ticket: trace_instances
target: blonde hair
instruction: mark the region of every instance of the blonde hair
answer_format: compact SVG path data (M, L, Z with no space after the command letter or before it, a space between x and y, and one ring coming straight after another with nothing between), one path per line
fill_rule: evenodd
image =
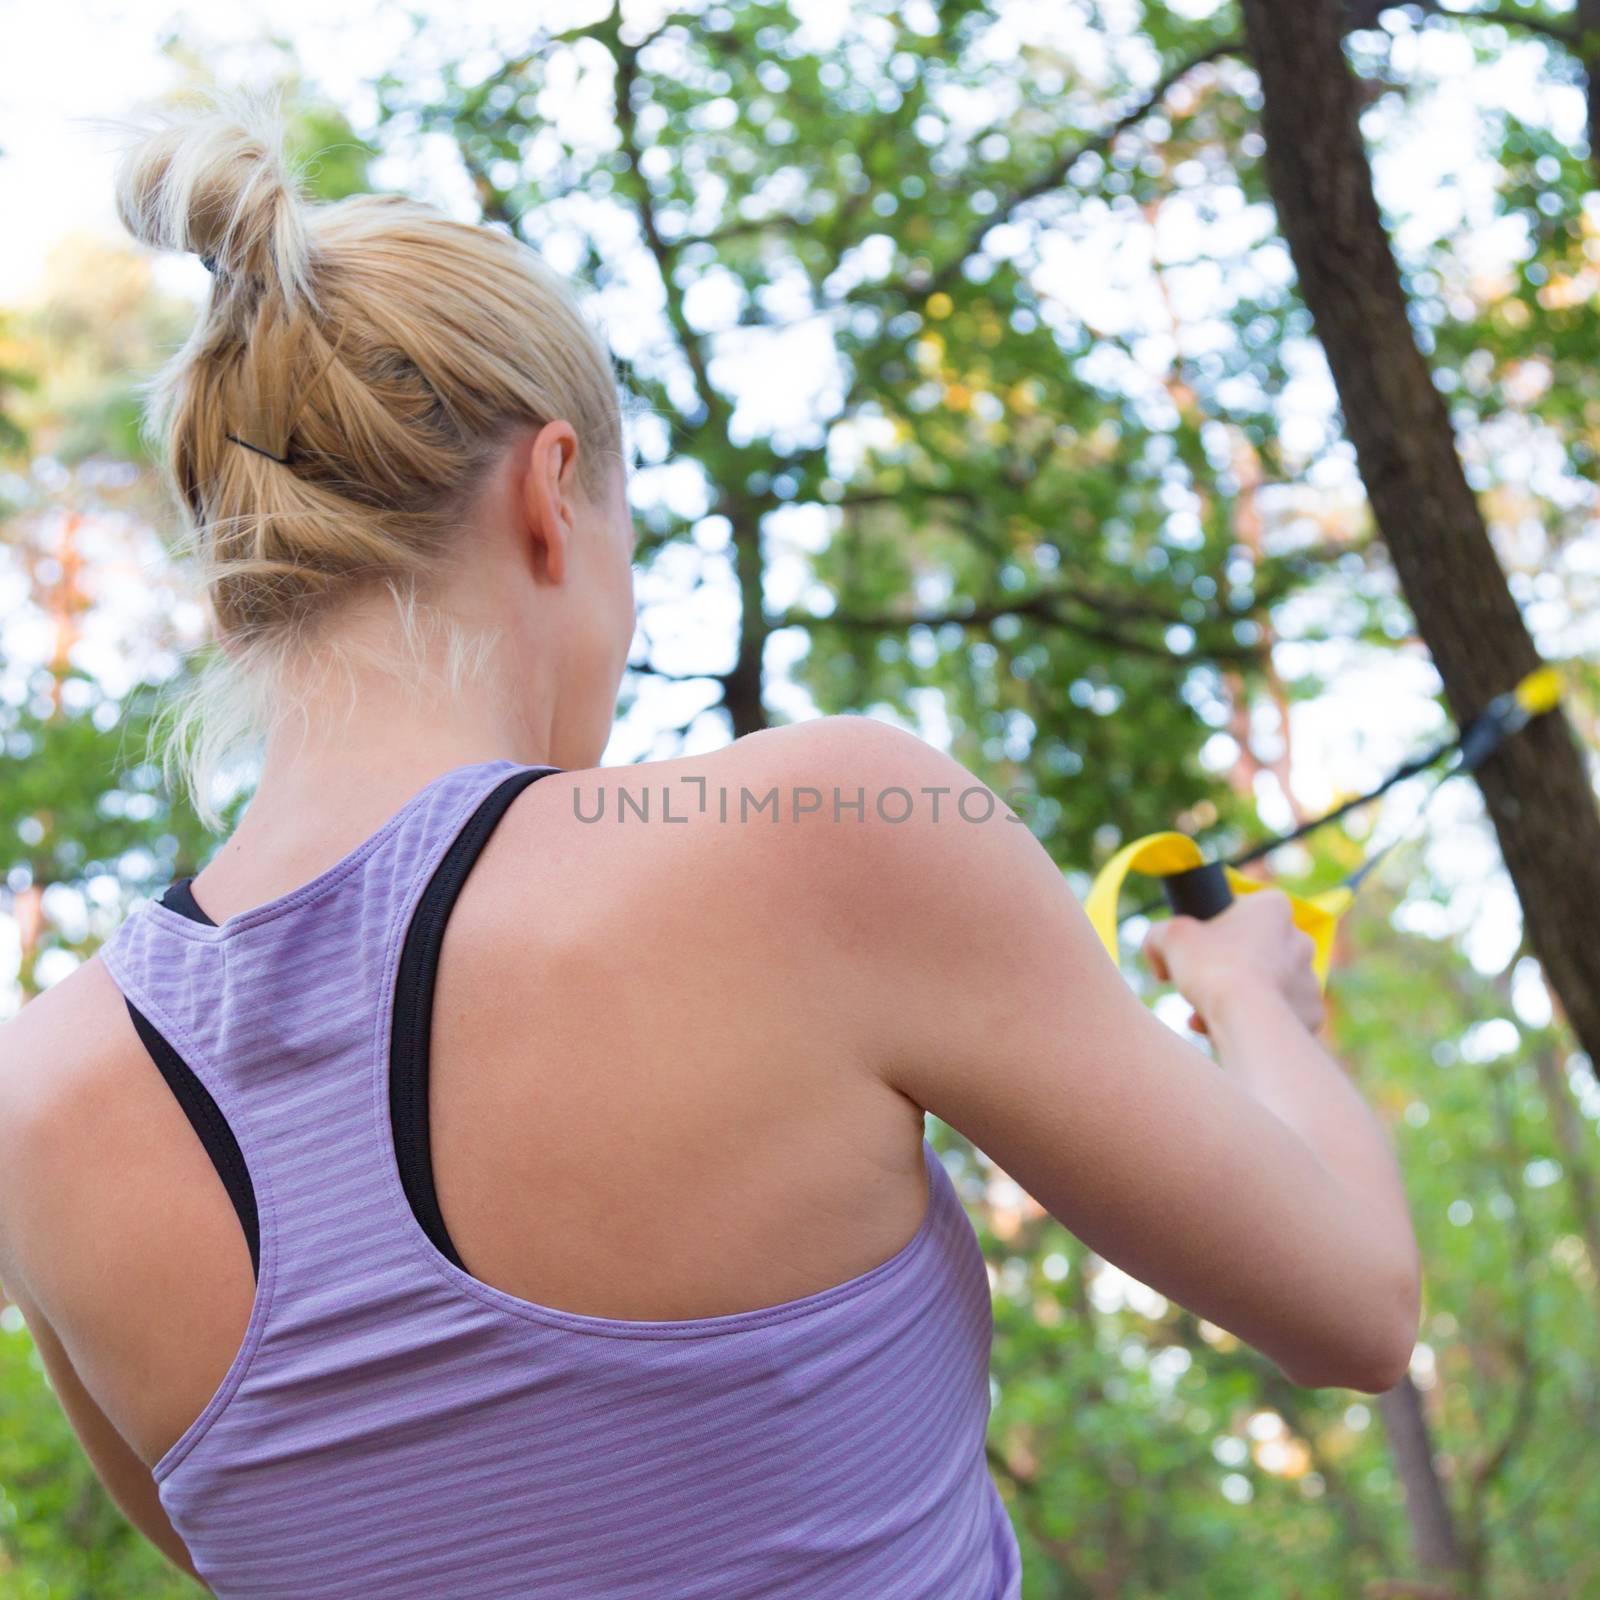
M427 633L444 630L446 674L455 686L482 668L492 644L427 604L447 575L464 514L512 429L565 418L578 433L580 482L594 496L622 456L621 401L612 361L564 282L521 240L396 194L364 194L325 204L308 201L284 157L280 109L274 97L227 95L144 126L124 156L116 184L119 215L134 237L155 248L199 253L214 275L208 303L186 343L149 384L147 422L186 517L176 553L193 563L214 620L217 647L156 719L150 734L169 785L180 782L207 827L224 826L210 795L215 774L287 712L281 689L289 664L311 646L332 665L353 666L357 653L326 622L356 595L386 594L398 609L405 655L419 663Z

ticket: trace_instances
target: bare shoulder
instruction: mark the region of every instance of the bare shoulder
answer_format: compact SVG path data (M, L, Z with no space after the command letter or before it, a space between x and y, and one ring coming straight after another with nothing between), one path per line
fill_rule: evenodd
M63 1189L87 1181L105 1155L127 1138L129 1110L127 1058L137 1047L119 991L98 959L91 958L60 982L33 998L0 1027L0 1272L29 1277L27 1259L40 1219L61 1207Z
M0 1027L0 1155L19 1154L29 1142L48 1137L51 1129L75 1110L86 1109L101 1097L94 1091L105 1080L107 1023L123 1005L120 994L98 958L90 958L64 979L34 997ZM9 1170L9 1163L0 1159L0 1171Z
M998 848L1044 854L1006 803L951 757L910 732L865 716L832 716L761 731L707 753L627 766L556 774L535 786L519 837L540 860L540 871L560 871L566 853L592 888L611 888L591 904L614 903L618 893L638 910L649 897L738 919L741 905L763 914L775 935L796 936L793 915L785 933L783 911L827 914L847 899L879 904L911 915L931 897L960 896L963 878L982 879L982 861Z
M545 805L603 833L619 837L632 825L635 840L650 830L664 843L670 829L686 854L719 858L731 871L815 869L829 860L849 863L853 871L875 856L892 869L892 856L975 837L990 824L1014 825L1020 820L1004 801L957 761L913 733L865 716L828 716L757 732L712 752L625 767L562 774L543 784Z
M88 1394L134 1436L160 1437L174 1393L148 1376L162 1370L175 1337L183 1343L198 1375L225 1345L222 1365L236 1346L253 1288L246 1242L211 1161L136 1033L126 1002L104 962L96 955L26 1005L0 1032L0 1279L32 1313L41 1315L85 1389L73 1420L110 1440L88 1408ZM179 1391L180 1408L195 1397Z
M896 934L897 952L884 945L883 930L909 921L890 880L935 882L939 874L910 871L907 827L882 820L874 801L883 790L946 781L963 770L913 735L859 718L825 718L750 735L712 751L653 762L553 773L523 793L491 835L474 870L477 897L454 915L463 968L512 984L537 953L543 990L556 986L604 1005L682 1006L693 996L684 1025L702 1025L706 1015L760 1017L771 1031L814 1029L846 975L870 983L885 956L900 956L912 934ZM856 1039L840 1037L840 1052L859 1059ZM882 815L893 818L900 796L890 796Z
M931 779L933 788L952 782L971 789L981 788L978 780L955 760L914 733L887 722L861 715L832 715L749 734L722 752L733 766L747 769L752 777L768 776L801 784L808 780L825 781L847 793L857 787L905 787L915 796Z
M485 876L527 886L520 901L506 893L494 929L504 935L537 895L544 937L559 938L566 927L585 956L598 945L627 944L639 975L640 937L654 937L663 969L672 968L673 952L696 951L697 967L741 982L746 995L784 985L790 994L863 995L857 1016L877 1030L889 1013L919 1004L926 988L958 975L962 987L984 984L989 964L1009 960L1017 916L1029 913L1029 901L1066 895L1058 873L1018 813L956 760L909 731L865 717L822 717L752 734L714 751L657 762L557 774L535 785L516 828L487 847L501 859Z
M691 818L718 814L716 787L726 788L735 800L742 794L747 812L759 820L803 821L820 809L803 795L797 810L793 793L780 794L781 806L761 805L774 785L827 785L849 790L861 785L919 782L926 778L960 779L969 787L979 783L964 767L912 732L864 715L834 715L763 729L708 752L622 766L554 774L538 787L546 794L582 791L595 808L602 783L610 795L628 794L636 805L647 794L672 791L675 801L688 801ZM700 805L700 786L708 784L707 805Z
M31 1000L0 1028L0 1268L21 1276L47 1310L64 1309L81 1294L90 1305L108 1284L121 1284L131 1296L142 1271L132 1246L177 1219L210 1235L207 1202L221 1183L135 1031L125 999L102 960L93 955L62 980Z

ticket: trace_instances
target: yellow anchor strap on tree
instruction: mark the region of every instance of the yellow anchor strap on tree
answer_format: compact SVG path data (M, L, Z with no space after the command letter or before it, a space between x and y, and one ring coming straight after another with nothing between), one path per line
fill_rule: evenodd
M1176 832L1160 832L1138 839L1117 852L1098 872L1084 905L1087 916L1115 963L1118 959L1118 904L1122 883L1131 871L1164 878L1206 865L1198 844L1189 836ZM1351 889L1341 886L1307 897L1288 895L1296 925L1312 937L1315 947L1313 963L1320 982L1325 984L1338 920L1354 898ZM1223 869L1229 889L1237 896L1271 887L1227 867Z
M1142 837L1119 850L1097 874L1084 906L1089 920L1115 963L1118 959L1118 904L1123 881L1133 871L1164 879L1167 895L1177 911L1206 917L1217 914L1231 898L1272 886L1244 876L1231 864L1207 863L1196 841L1180 832L1161 832ZM1397 768L1377 786L1288 833L1262 842L1237 858L1240 864L1258 859L1282 845L1308 835L1382 795L1397 782L1427 770L1448 754L1457 756L1433 786L1456 773L1473 771L1528 721L1557 707L1561 694L1561 677L1554 667L1542 666L1493 700L1454 737ZM1340 885L1310 896L1288 895L1295 924L1314 940L1313 963L1320 983L1325 985L1338 921L1349 907L1358 886L1390 846L1374 852Z
M1512 691L1513 697L1521 709L1530 717L1553 710L1561 698L1561 676L1555 667L1544 666L1527 675Z

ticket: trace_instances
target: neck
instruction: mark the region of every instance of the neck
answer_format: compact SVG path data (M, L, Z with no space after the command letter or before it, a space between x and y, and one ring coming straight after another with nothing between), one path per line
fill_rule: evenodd
M217 857L219 865L235 856L304 851L331 859L370 833L434 778L461 765L503 759L523 764L557 764L553 697L529 691L529 682L541 682L536 669L516 671L504 644L494 648L482 670L453 686L449 682L443 645L421 664L383 668L370 662L405 659L376 650L358 665L342 663L301 674L287 700L291 707L267 737L259 781L241 823Z

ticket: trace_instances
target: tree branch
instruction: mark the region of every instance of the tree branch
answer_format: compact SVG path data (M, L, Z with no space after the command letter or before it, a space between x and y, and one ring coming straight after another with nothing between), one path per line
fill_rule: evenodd
M1484 1536L1482 1511L1491 1488L1525 1438L1533 1422L1544 1374L1533 1353L1531 1301L1526 1294L1517 1298L1516 1325L1506 1341L1506 1354L1516 1376L1516 1391L1509 1416L1499 1438L1488 1448L1470 1471L1466 1485L1473 1547L1481 1562ZM1527 1155L1519 1146L1510 1084L1503 1069L1489 1074L1500 1148L1512 1172L1522 1168ZM1512 1202L1513 1231L1520 1265L1528 1265L1538 1252L1525 1206L1519 1201L1519 1186L1513 1182L1505 1189ZM1508 980L1496 986L1508 993ZM1509 969L1501 977L1509 980Z
M672 246L661 233L649 182L640 168L641 151L632 91L638 76L638 49L621 43L620 36L609 41L616 61L616 119L622 147L629 161L641 231L662 279L668 320L692 372L697 396L708 420L719 418L723 410L723 400L710 381L706 356L701 340L684 315L683 297L672 277Z
M626 672L636 676L649 677L661 681L675 683L713 683L725 685L727 674L714 671L677 673L665 671L647 662L631 663L626 666Z
M623 44L614 9L607 41L616 61L616 118L623 150L629 160L641 231L662 279L667 317L690 369L706 424L729 453L738 455L727 430L732 408L711 382L706 347L685 314L683 293L673 279L671 246L661 232L648 179L640 168L641 151L632 91L638 76L638 48ZM759 514L751 500L722 484L715 505L732 523L733 564L741 601L737 655L733 668L721 678L724 706L736 738L767 725L764 697L764 646L770 628L761 605L765 569Z
M1579 42L1575 32L1552 20L1518 12L1499 9L1464 11L1446 10L1439 0L1411 0L1422 12L1453 21L1486 23L1537 34L1575 50ZM1396 0L1348 0L1346 8L1351 28L1370 28L1376 26L1378 15Z
M1074 603L1096 609L1093 602L1079 595L1042 594L1010 601L1000 601L941 612L920 612L907 615L886 614L869 616L838 612L823 616L790 610L771 619L774 628L826 629L830 626L853 632L900 633L918 625L936 629L947 625L985 629L1006 618L1030 618L1116 649L1171 662L1195 659L1227 660L1254 665L1260 662L1260 652L1246 647L1221 646L1196 649L1192 657L1181 657L1163 646L1107 626L1066 614L1061 607Z
M954 281L964 263L980 250L983 238L990 230L1011 218L1024 205L1062 186L1073 166L1086 155L1108 149L1120 135L1137 125L1159 108L1173 88L1191 72L1224 57L1244 52L1244 40L1232 38L1218 42L1183 61L1164 74L1148 95L1121 116L1058 157L1031 181L1021 187L992 214L985 217L970 231L960 250L932 275L926 284L919 284L916 291L931 293L947 287Z
M490 179L487 172L472 154L463 135L465 130L458 124L456 143L458 154L473 186L482 215L487 220L502 223L515 237L520 237L520 216L511 212L506 203L506 196Z

